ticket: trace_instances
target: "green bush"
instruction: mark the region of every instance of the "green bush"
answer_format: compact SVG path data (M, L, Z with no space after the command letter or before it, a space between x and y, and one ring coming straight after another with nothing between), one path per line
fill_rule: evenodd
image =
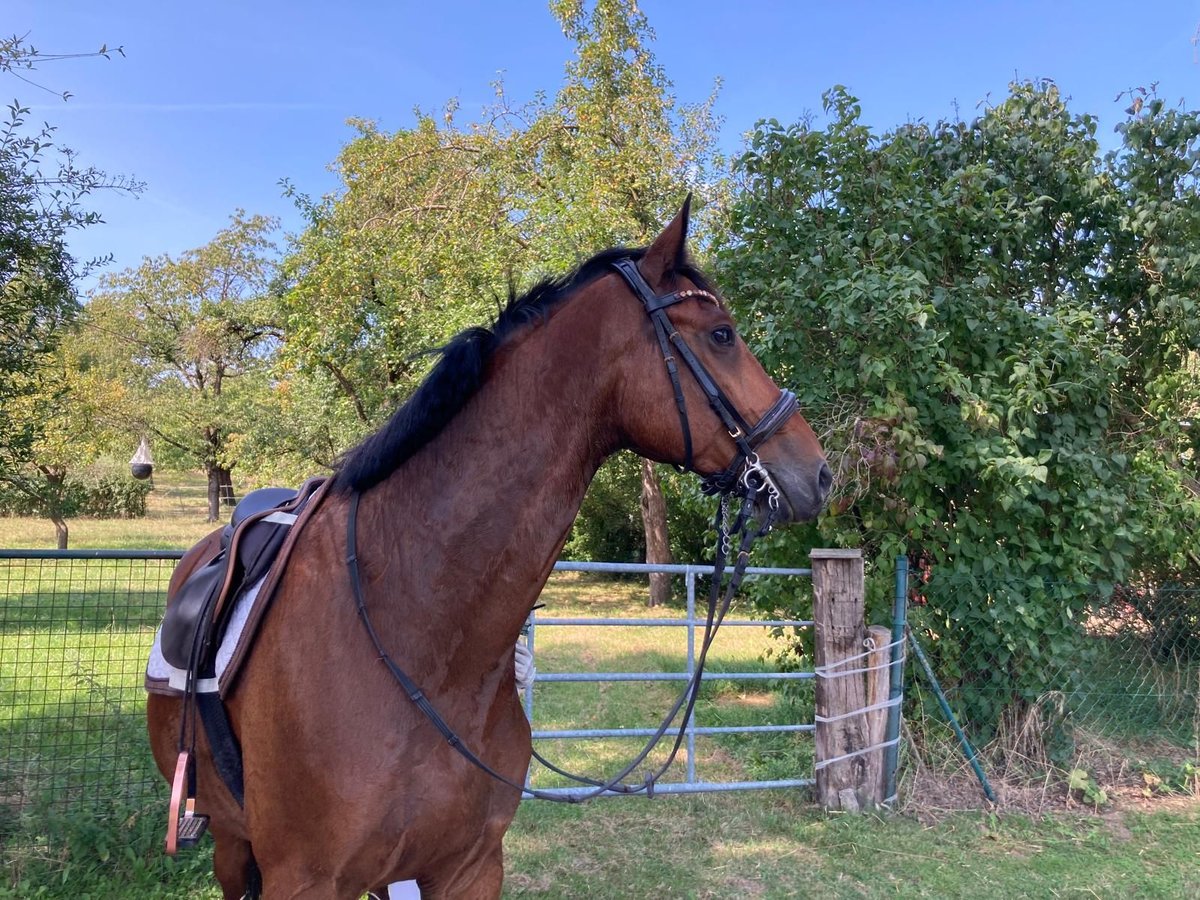
M6 482L0 482L0 515L9 516L40 517L47 515L48 509L46 498L25 492ZM63 510L68 517L76 515L77 511L84 501L86 491L80 483L69 480L63 485L61 498L58 507Z
M147 497L151 489L149 482L135 480L130 477L106 473L97 475L86 475L80 484L84 494L79 510L79 515L100 519L127 518L140 518L146 515Z
M563 559L614 562L645 562L645 541L640 509L641 460L630 453L619 453L603 465L590 486L562 554ZM681 563L706 563L711 561L714 543L711 525L717 502L700 494L698 481L695 475L677 473L665 466L659 466L658 471L667 508L669 540L673 559Z
M975 720L995 725L1007 703L1029 703L1078 667L1078 644L1091 592L1105 599L1115 584L1170 580L1200 554L1196 492L1200 430L1189 427L1200 391L1200 322L1195 299L1200 286L1200 113L1171 109L1151 95L1132 107L1118 151L1101 153L1093 116L1074 114L1052 82L1021 82L974 120L912 123L878 134L862 123L859 102L841 87L825 95L826 124L760 122L736 168L743 189L730 208L728 238L717 250L719 278L764 366L796 388L804 413L823 437L838 485L817 536L802 528L774 535L756 559L796 560L814 545L861 547L867 562L869 609L886 594L894 558L904 552L926 559L937 575L922 615L940 671L962 686L961 698ZM779 585L754 586L764 609L786 612L795 602Z
M145 517L147 497L151 489L150 484L110 472L91 471L65 480L57 507L66 518L85 517L101 519ZM42 517L48 514L47 498L34 496L7 484L0 484L0 515Z
M643 562L645 557L645 542L640 511L640 459L628 453L619 453L602 466L591 483L562 554L563 559L614 562Z

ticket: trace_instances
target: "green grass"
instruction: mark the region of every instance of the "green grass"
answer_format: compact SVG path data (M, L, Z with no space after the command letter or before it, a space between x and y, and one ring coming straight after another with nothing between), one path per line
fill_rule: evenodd
M960 814L929 828L906 818L824 817L791 794L766 793L743 797L717 796L646 801L622 800L571 808L523 805L506 842L510 896L617 898L634 897L998 897L1194 897L1200 889L1200 817L1196 810L1122 817L999 818L979 813Z
M506 837L506 896L561 898L823 898L926 897L930 898L1195 897L1200 891L1200 812L1194 807L1161 812L1035 818L962 812L930 827L906 818L824 816L794 794L777 792L736 795L605 800L579 807L526 802ZM208 870L208 851L170 862L158 853L161 810L146 809L110 831L89 822L68 827L69 844L44 845L41 851L9 862L9 885L0 885L0 898L218 898Z
M539 626L534 637L539 674L574 671L686 672L686 628L667 626L638 628L612 627ZM540 683L535 687L534 720L538 729L625 728L656 728L683 688L681 682L628 682L624 683ZM760 780L811 777L811 736L803 734L698 736L697 740L697 777L701 780ZM696 709L696 723L703 726L809 722L812 716L811 685L784 693L770 681L717 681L705 685ZM555 574L543 595L545 617L673 618L684 621L684 611L672 608L648 610L645 605L646 586L640 583L603 581L572 573ZM556 763L595 776L613 773L643 746L644 737L577 741L541 741L538 750ZM709 672L770 672L763 659L770 642L764 628L728 626L720 632L709 657ZM534 785L543 787L567 784L563 779L535 768ZM681 755L664 781L684 781L686 756ZM665 748L649 757L654 766L665 760ZM728 618L747 618L747 612L734 608Z

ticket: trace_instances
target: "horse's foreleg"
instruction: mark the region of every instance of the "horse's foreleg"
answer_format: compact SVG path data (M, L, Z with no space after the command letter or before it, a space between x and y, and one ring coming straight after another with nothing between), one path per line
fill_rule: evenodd
M251 846L248 841L215 825L211 830L214 838L214 873L221 887L225 900L239 900L244 897L251 900L261 897L261 880L251 852Z
M504 875L502 842L498 839L482 845L452 870L419 881L422 900L495 900L500 898Z

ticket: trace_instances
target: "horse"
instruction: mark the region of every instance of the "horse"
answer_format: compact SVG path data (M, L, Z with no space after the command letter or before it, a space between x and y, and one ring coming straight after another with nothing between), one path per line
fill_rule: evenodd
M449 342L429 376L383 427L341 458L327 492L299 535L225 709L242 751L245 806L237 803L216 771L202 730L196 745L196 810L210 817L216 877L226 898L355 898L393 882L415 878L425 898L497 898L503 882L502 839L516 812L532 751L531 731L514 686L514 644L563 546L593 474L619 448L708 477L721 489L756 472L753 510L778 524L814 519L825 503L832 479L821 446L789 392L779 390L737 333L723 300L686 252L689 203L645 249L611 249L509 301L490 327L468 329ZM176 764L182 709L180 699L150 694L147 704L148 733L157 765L169 782ZM378 649L400 662L460 740L500 778L465 759L397 685ZM214 534L187 553L172 579L169 594L218 550ZM369 634L355 607L362 600L375 630ZM350 509L358 537L347 535Z

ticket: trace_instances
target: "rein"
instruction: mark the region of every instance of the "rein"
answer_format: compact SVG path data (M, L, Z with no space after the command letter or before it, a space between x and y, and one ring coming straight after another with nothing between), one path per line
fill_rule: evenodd
M619 773L605 781L574 775L550 763L534 750L532 756L549 770L590 788L569 794L548 793L517 783L493 769L463 742L412 678L389 656L371 621L361 580L357 549L357 519L361 492L351 494L347 524L347 565L357 612L380 659L410 699L457 753L489 776L533 798L575 804L607 792L653 796L654 785L672 765L683 742L697 700L708 653L717 632L742 581L753 542L768 533L778 519L780 492L756 454L756 448L777 432L797 409L796 395L786 389L754 426L749 425L674 327L666 311L669 306L695 296L717 303L715 295L695 288L656 296L631 259L621 259L612 264L644 306L653 324L671 382L685 442L685 470L693 471L692 436L675 353L684 361L735 444L738 452L726 470L703 479L702 490L708 495L721 495L714 523L717 546L702 643L691 678L647 744ZM672 726L682 709L684 713L667 760L637 784L624 781L642 764ZM756 499L765 493L767 512L756 528L753 516ZM735 496L741 499L732 527L725 527L731 498ZM721 591L734 538L738 543L731 575Z
M566 795L541 791L516 782L493 769L463 742L416 683L389 655L371 622L362 585L357 553L357 514L361 493L356 492L351 496L347 524L347 564L358 613L378 656L409 698L456 752L487 775L533 798L557 802L578 803L607 792L630 794L644 792L651 797L655 782L666 772L678 754L697 698L709 649L743 578L749 559L749 549L754 540L768 532L776 521L773 509L758 528L750 529L751 513L756 493L745 494L734 529L725 530L726 497L722 499L717 516L718 546L729 549L732 535L742 534L733 571L722 596L721 589L727 555L719 553L713 574L704 633L694 672L654 735L632 761L608 781L601 781L567 772L551 763L534 750L532 755L548 769L582 784L591 785L592 789ZM623 781L644 761L667 732L685 704L686 710L668 758L654 773L647 773L642 783L627 784Z

